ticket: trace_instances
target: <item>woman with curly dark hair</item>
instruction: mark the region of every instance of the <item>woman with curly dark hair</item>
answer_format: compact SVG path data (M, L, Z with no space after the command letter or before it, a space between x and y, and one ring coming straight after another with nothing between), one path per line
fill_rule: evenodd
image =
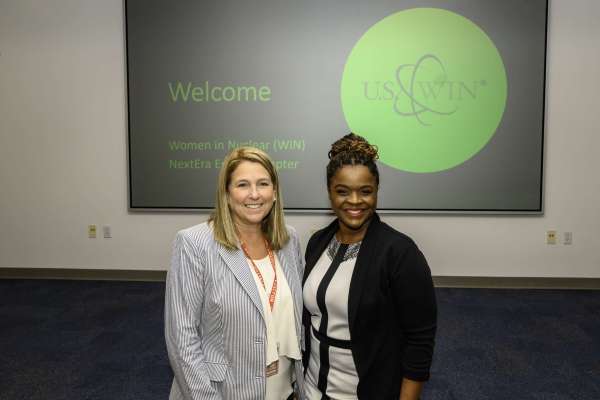
M378 157L377 148L358 135L348 134L334 143L331 147L327 169L327 186L331 207L337 218L328 226L314 234L307 245L305 274L303 281L305 344L304 363L306 370L305 386L308 399L415 400L419 398L423 384L429 377L436 327L436 301L429 267L418 247L410 238L381 221L376 212L379 183L379 172L375 162Z

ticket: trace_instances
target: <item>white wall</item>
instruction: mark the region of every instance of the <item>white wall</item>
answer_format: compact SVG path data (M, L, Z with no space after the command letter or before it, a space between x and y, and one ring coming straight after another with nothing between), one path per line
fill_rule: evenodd
M127 207L126 117L123 18L122 0L56 0L49 2L30 0L0 0L0 267L144 269L161 270L168 267L171 240L177 230L205 219L206 215L175 213L129 213ZM600 181L597 176L597 154L600 147L600 44L600 3L596 0L553 0L550 5L545 183L546 211L544 217L436 216L432 215L384 216L386 221L415 238L428 258L435 276L600 277ZM317 215L288 215L288 222L297 227L305 244L311 230L324 224L330 218ZM547 229L574 232L574 245L545 245L544 233ZM90 223L112 225L113 239L88 239L86 228Z

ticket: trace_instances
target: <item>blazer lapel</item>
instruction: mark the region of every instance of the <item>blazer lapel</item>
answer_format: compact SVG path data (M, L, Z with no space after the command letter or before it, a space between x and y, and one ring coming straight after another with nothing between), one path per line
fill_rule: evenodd
M307 247L306 254L306 261L304 274L302 282L303 286L308 276L326 248L333 237L339 226L339 223L337 219L335 219L322 231L318 234L320 235L315 238L314 244L314 248Z
M289 244L278 252L278 259L279 261L294 300L294 306L296 321L298 321L297 330L299 335L299 324L301 320L302 300L302 292L300 284L300 279L297 268L294 268L292 261L294 258L293 250Z
M219 252L225 263L239 282L242 287L259 311L265 321L264 311L257 287L251 271L243 251L239 249L233 250L229 250L220 245Z
M364 283L368 278L370 263L373 260L377 245L377 234L380 220L377 214L374 214L362 242L351 279L349 290L348 307L349 321L349 325L352 333L357 316L358 308L365 284Z

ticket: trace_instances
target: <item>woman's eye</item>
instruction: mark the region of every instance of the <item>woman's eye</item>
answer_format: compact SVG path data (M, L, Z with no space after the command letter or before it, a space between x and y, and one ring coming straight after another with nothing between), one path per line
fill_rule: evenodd
M264 182L260 182L259 185L265 187L267 187L271 185L271 183L267 181L262 181Z
M338 190L335 192L339 195L343 196L347 195L347 191L343 190Z

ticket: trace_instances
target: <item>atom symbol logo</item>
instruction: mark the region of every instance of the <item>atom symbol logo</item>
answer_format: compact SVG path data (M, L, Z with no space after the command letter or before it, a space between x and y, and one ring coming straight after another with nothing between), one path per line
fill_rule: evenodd
M434 62L438 65L442 72L441 78L437 80L437 84L441 86L448 82L445 68L441 61L437 56L430 54L425 54L414 64L401 64L396 70L396 80L400 90L394 98L394 103L393 107L395 112L399 115L404 116L414 116L421 125L428 126L432 125L422 120L421 115L428 112L439 115L451 115L457 111L457 107L450 111L437 110L424 104L415 97L415 83L417 74L425 61L430 60ZM406 96L410 102L411 111L408 112L400 110L399 101L402 95ZM409 84L407 87L401 78L402 71L412 67L412 73Z

